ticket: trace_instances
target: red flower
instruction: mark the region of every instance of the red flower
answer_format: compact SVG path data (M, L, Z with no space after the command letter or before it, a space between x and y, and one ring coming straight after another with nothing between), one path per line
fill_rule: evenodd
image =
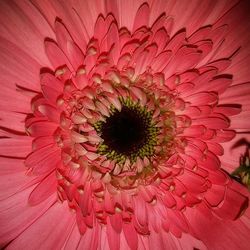
M229 176L226 172L231 172L239 165L240 157L247 154L249 143L249 78L248 74L249 52L249 20L246 1L201 1L151 1L144 3L140 1L19 1L4 1L0 2L1 63L0 136L1 164L0 243L8 249L164 249L229 249L247 249L249 229L248 190ZM244 174L244 184L248 175Z

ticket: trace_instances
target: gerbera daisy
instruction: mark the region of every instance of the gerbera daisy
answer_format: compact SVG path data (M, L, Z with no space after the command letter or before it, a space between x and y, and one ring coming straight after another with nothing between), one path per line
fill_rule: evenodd
M249 219L248 198L250 193L244 185L249 183L249 125L248 118L250 114L249 90L250 26L248 1L198 1L117 1L89 1L83 0L59 1L8 1L0 1L0 79L1 83L0 102L0 163L0 245L9 249L227 249L248 249Z

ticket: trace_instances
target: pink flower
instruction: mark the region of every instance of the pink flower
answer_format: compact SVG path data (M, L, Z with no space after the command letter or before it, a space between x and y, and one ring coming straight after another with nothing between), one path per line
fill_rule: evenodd
M249 75L250 21L247 1L158 1L41 1L0 1L0 72L1 89L0 108L0 163L0 245L9 249L221 249L248 249L249 223L248 190L229 176L240 164L240 159L247 156L249 144ZM244 184L249 176L244 172Z

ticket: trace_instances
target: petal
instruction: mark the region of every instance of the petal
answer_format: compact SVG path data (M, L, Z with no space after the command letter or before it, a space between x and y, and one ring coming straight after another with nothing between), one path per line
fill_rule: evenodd
M226 188L223 186L216 185L212 185L211 189L208 190L205 195L205 198L208 202L210 206L214 207L218 207L220 203L224 201L225 194Z
M147 210L145 202L142 197L138 196L140 197L136 197L136 199L134 199L135 206L134 204L134 206L136 219L137 219L139 224L143 226L147 225L148 221L147 216Z
M136 16L134 20L133 31L134 32L139 28L143 26L148 26L149 19L149 15L150 11L149 7L147 3L144 3L138 10L136 14Z
M17 237L28 227L33 223L47 211L49 207L51 207L56 200L56 196L52 196L47 200L41 203L34 207L28 206L27 199L33 187L25 190L21 192L14 194L7 199L1 201L0 218L0 239L1 245L5 245ZM35 237L32 239L36 240Z
M229 187L226 189L225 198L221 206L214 209L213 208L214 213L224 219L234 220L238 218L244 212L248 206L248 198L241 194L236 191L233 190ZM232 205L233 203L233 207Z
M74 42L70 35L65 27L60 21L56 20L55 25L56 39L57 37L58 44L67 56L69 60L73 66L75 70L83 63L84 57L82 52Z
M114 230L111 224L109 217L108 216L107 225L107 236L109 244L110 250L119 250L120 248L120 234Z
M41 122L35 122L30 125L27 129L29 133L30 133L32 137L46 136L53 135L54 133L58 128L58 124L53 123L55 122L49 122L43 121Z
M122 218L120 214L116 213L115 214L110 216L109 219L110 217L110 222L113 228L116 232L120 234L122 229Z
M25 131L25 125L24 121L26 117L26 114L24 114L13 112L9 112L1 110L0 112L1 114L0 126L5 127L12 130L23 132ZM11 120L12 122L10 123L9 121Z
M28 202L33 206L34 206L42 202L48 198L50 196L55 193L56 193L57 183L56 177L54 171L53 173L43 179L34 189L30 194Z
M40 174L49 172L53 170L60 161L61 159L60 150L57 146L53 145L50 145L34 151L27 157L25 161L25 165L29 168L31 168L33 173L38 175Z
M15 239L8 245L8 249L26 248L28 245L32 249L38 249L42 246L47 249L52 249L61 248L64 244L70 233L74 224L74 214L70 213L68 207L67 203L62 204L56 203L48 209L46 213L45 213L31 225ZM30 235L39 235L39 237L30 237ZM48 228L48 224L50 225Z
M73 70L72 64L69 61L68 59L62 51L57 45L55 42L48 40L46 40L45 43L45 50L48 57L50 61L54 68L55 69L56 69L61 66L67 65L72 72Z
M77 249L78 246L81 238L81 236L79 232L79 230L77 226L78 225L75 225L69 237L66 241L64 247L63 245L63 249L68 250Z
M28 137L20 137L18 138L13 139L11 138L2 138L0 141L0 147L1 155L5 156L16 157L26 157L32 150L31 151L32 145L32 139Z
M137 249L138 247L138 234L135 229L132 223L123 223L123 230L127 243L132 250Z

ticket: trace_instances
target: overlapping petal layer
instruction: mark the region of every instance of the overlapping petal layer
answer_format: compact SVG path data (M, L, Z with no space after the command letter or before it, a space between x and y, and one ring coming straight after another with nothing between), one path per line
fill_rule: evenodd
M43 1L25 2L21 3L15 2L2 2L2 9L6 11L11 8L10 25L4 19L1 26L2 44L1 55L8 62L7 66L1 62L1 85L2 89L0 107L4 111L1 115L1 151L3 166L1 176L3 180L2 223L9 225L1 237L3 246L9 243L9 249L23 248L37 232L44 231L39 241L31 240L31 248L36 249L42 245L49 248L84 249L151 249L208 248L219 249L231 245L235 248L247 249L246 237L249 231L248 210L244 216L239 218L248 206L248 192L228 176L225 170L231 171L237 162L231 160L232 142L242 138L247 142L249 103L247 67L249 35L247 31L249 20L244 12L245 2L237 4L233 1L221 1L215 5L213 1L205 1L206 6L200 12L199 1L167 2L123 2L91 3L87 1L69 2ZM125 108L134 111L148 121L150 131L146 147L131 157L112 151L102 136L100 127L113 115ZM7 219L23 208L28 217L18 219L17 225L7 224ZM24 26L23 37L6 33L7 27L11 27L16 35L15 20ZM34 46L24 40L26 34L34 34ZM238 30L239 16L243 16L246 25ZM238 156L245 153L246 145L240 148L233 152ZM55 193L63 204L55 203ZM60 221L64 218L52 233L53 225ZM43 24L32 26L32 21L36 24L42 19ZM238 40L237 34L243 34ZM24 163L27 169L26 177Z

